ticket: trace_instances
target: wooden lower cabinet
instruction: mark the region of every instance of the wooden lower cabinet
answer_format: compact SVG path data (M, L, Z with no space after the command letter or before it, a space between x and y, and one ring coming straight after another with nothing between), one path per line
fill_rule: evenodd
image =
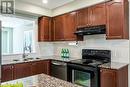
M13 65L3 65L1 68L2 72L1 73L1 80L2 82L6 81L13 80Z
M101 87L116 87L116 71L115 70L105 69L101 69Z
M19 64L15 64L14 67L14 71L13 69L14 73L14 79L16 79L29 76L31 75L31 67L30 63L23 63Z
M1 75L2 82L3 82L7 81L21 78L26 77L33 75L41 74L42 73L50 75L50 60L45 60L41 61L35 61L31 62L21 63L9 65L2 65L2 77Z
M31 67L32 75L34 75L44 73L44 74L48 74L49 76L50 72L50 61L36 61L38 62L33 62L31 66L33 67Z
M101 86L99 87L128 87L128 66L124 67L118 70L114 69L109 69L101 68L100 73L100 82Z
M50 69L51 61L44 61L42 67L43 65L43 73L46 74L50 75Z

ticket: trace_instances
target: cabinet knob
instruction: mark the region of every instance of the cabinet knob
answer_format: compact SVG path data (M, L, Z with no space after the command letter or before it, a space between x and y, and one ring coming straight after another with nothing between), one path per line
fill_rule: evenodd
M103 72L101 69L100 72Z

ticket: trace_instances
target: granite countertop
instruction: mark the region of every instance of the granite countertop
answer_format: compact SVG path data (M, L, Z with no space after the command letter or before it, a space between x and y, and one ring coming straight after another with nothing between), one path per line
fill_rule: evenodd
M59 56L42 56L37 58L40 58L38 59L34 58L34 59L26 61L22 60L15 61L11 60L2 60L2 65L15 64L19 63L23 63L35 61L46 60L56 60L60 61L67 62L78 59L82 59L81 58L71 57L69 59L67 58L62 58Z
M111 63L106 63L99 66L101 68L116 69L119 69L123 67L129 65L127 63L123 63L115 62L109 62Z
M55 60L65 62L69 62L73 60L80 59L82 58L74 57L70 57L69 59L67 58L62 58L59 56L40 56L42 57L37 57L40 59L35 59L35 58L31 60L27 61L19 60L20 61L6 60L2 61L2 65L12 64L23 63L35 61L46 60ZM106 63L99 66L100 68L104 68L115 69L119 69L129 64L125 63L113 62L111 62L109 63Z
M22 82L23 83L23 87L81 87L83 86L79 86L75 84L73 84L69 82L58 79L54 77L49 76L45 74L41 74L33 76L32 76L19 79L6 82L2 83L3 84L8 84L6 83L12 84L16 84L14 83L20 82L21 83Z

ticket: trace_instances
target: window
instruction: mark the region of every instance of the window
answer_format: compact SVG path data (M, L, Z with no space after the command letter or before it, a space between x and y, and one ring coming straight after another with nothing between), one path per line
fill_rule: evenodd
M33 31L31 30L27 30L29 31L24 31L24 48L26 53L31 53L33 49Z
M5 27L3 27L2 30L2 53L4 54L8 53L8 54L13 52L13 41L12 43L13 35L13 28Z
M32 19L21 17L12 17L0 15L0 19L2 22L2 53L3 55L14 54L21 54L25 51L27 53L34 53L35 51L35 44L36 40L35 35L36 37L35 33L36 29L35 31L36 27L35 29L36 25L37 27L36 22L37 20L36 19Z

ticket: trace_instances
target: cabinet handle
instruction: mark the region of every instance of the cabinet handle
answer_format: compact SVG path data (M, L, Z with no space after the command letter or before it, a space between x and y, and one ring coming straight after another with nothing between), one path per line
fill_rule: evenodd
M103 72L103 70L100 70L100 72Z

